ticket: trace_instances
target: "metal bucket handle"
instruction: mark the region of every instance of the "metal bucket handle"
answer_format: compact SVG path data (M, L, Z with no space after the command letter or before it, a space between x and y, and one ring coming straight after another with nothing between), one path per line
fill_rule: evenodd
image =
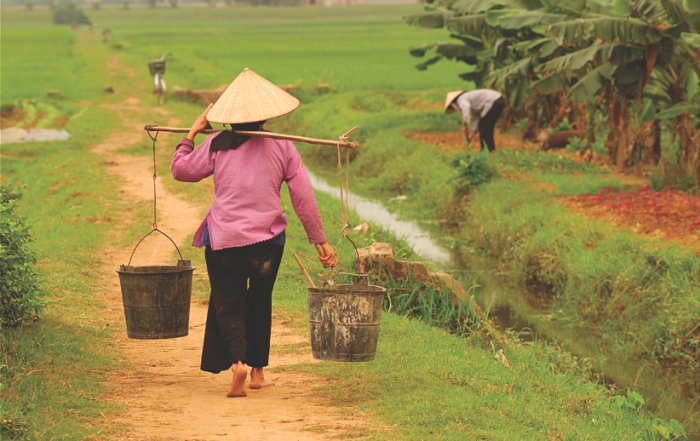
M179 248L173 240L166 234L157 228L155 228L151 230L151 231L141 238L134 248L131 254L128 264L130 267L131 261L136 250L140 244L143 240L154 232L156 231L160 233L164 236L171 241L171 242L175 247L180 257L180 260L184 260L184 259L179 249Z

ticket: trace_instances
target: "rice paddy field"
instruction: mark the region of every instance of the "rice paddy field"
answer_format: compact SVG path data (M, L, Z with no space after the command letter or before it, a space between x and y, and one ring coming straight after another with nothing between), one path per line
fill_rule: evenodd
M419 220L459 256L479 255L512 286L526 286L546 314L576 332L588 333L598 338L599 359L583 360L566 351L566 342L522 342L512 333L496 332L485 317L456 318L439 309L439 292L428 293L425 303L400 303L413 288L389 284L393 308L384 313L376 361L364 364L308 363L278 369L323 378L312 394L323 402L346 410L333 418L364 420L363 429L334 432L324 426L309 426L303 434L321 439L435 440L632 440L697 439L700 299L698 242L639 236L604 219L581 217L558 200L596 193L603 187L624 188L625 182L605 168L509 147L488 160L505 176L463 198L458 187L460 149L425 139L459 131L459 121L441 113L445 91L474 86L458 80L466 66L446 61L426 71L416 71L408 47L449 38L444 31L408 27L401 17L422 10L419 4L379 5L348 7L170 7L160 4L155 8L106 6L85 10L93 25L74 28L51 24L51 9L2 9L2 59L0 85L4 127L63 127L71 133L70 141L2 144L0 183L25 186L19 211L29 223L46 305L37 322L0 330L1 439L40 440L130 439L130 410L110 383L115 374L137 370L114 343L116 329L106 327L98 319L107 307L97 296L104 288L96 256L107 247L130 247L142 232L145 222L122 225L121 218L149 219L150 201L124 200L104 161L91 150L111 135L139 131L127 116L132 111L147 124L188 126L202 110L202 105L173 99L158 109L147 65L151 58L170 51L164 76L169 88L212 89L229 83L246 66L278 85L293 85L302 104L298 111L269 125L272 130L333 139L357 124L361 129L351 138L362 143L351 165L351 190L382 202L406 219ZM307 332L305 283L290 258L292 251L310 251L299 222L290 215L288 250L276 289L275 308L299 333ZM669 381L670 395L684 395L689 405L678 409L652 388L611 385L599 368L606 357L628 358L641 366L664 366L687 381ZM337 179L334 150L299 145L306 164L320 176ZM176 182L161 173L166 189L204 207L211 197L211 182L193 186ZM391 242L398 256L419 260L406 243L372 224L368 235L354 238L361 247L376 241ZM340 218L337 201L319 193L319 205L330 236L337 237ZM151 154L151 140L126 137L120 153L137 157ZM164 135L158 146L158 167L167 170L175 136ZM194 297L204 300L209 293L205 278L195 279ZM509 366L493 361L500 348L508 354ZM352 249L343 244L344 265L351 269ZM460 278L467 288L479 278L468 273ZM204 258L192 252L195 265L204 270ZM138 101L138 110L121 105ZM352 226L364 221L351 214Z

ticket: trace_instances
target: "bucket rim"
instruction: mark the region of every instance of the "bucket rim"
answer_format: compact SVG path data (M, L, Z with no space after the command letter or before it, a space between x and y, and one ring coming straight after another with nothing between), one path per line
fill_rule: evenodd
M187 272L192 272L197 268L194 266L186 267L178 265L154 265L132 266L121 265L119 269L115 270L118 274L139 275L147 276L152 275L171 274L175 274ZM169 271L156 271L144 272L130 271L129 268L162 268L165 267L172 268L175 270Z
M334 287L308 287L309 292L325 294L353 294L357 293L366 294L374 294L378 295L387 293L387 289L384 287L376 285L368 285L346 284L341 284ZM339 287L354 287L360 289L336 289Z

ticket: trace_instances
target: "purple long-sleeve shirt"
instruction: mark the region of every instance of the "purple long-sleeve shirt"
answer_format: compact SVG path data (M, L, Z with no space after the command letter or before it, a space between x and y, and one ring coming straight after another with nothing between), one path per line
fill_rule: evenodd
M202 247L202 237L205 225L208 226L211 248L215 250L248 245L264 241L276 236L286 228L286 216L282 209L280 192L282 183L286 182L289 189L293 208L304 226L309 242L315 244L326 241L322 223L315 196L308 175L295 146L289 141L258 137L252 137L235 149L211 151L211 143L218 133L211 136L195 149L193 142L184 137L177 146L171 165L171 173L176 180L186 182L197 182L213 174L215 189L214 202L194 236L193 246Z

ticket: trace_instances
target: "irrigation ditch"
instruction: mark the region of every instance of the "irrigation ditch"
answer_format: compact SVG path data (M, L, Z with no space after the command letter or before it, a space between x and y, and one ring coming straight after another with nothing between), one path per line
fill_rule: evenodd
M536 340L555 345L571 353L592 370L592 376L607 387L623 393L627 390L635 390L643 395L649 408L654 410L663 418L671 418L685 422L687 435L700 437L700 419L688 417L698 413L699 398L683 388L682 375L671 371L658 364L642 363L622 357L606 356L600 342L589 333L565 325L553 319L546 308L534 306L526 287L510 285L506 272L494 270L494 263L477 254L466 253L442 243L440 238L449 235L438 226L430 225L423 226L416 222L406 220L388 210L381 203L350 193L348 197L348 205L364 221L369 221L391 232L405 241L419 257L448 271L465 287L472 287L476 302L484 311L488 311L488 318L493 327L503 333L514 333L523 344L528 344ZM338 198L338 188L323 178L328 176L325 172L317 171L318 175L309 172L314 189Z

